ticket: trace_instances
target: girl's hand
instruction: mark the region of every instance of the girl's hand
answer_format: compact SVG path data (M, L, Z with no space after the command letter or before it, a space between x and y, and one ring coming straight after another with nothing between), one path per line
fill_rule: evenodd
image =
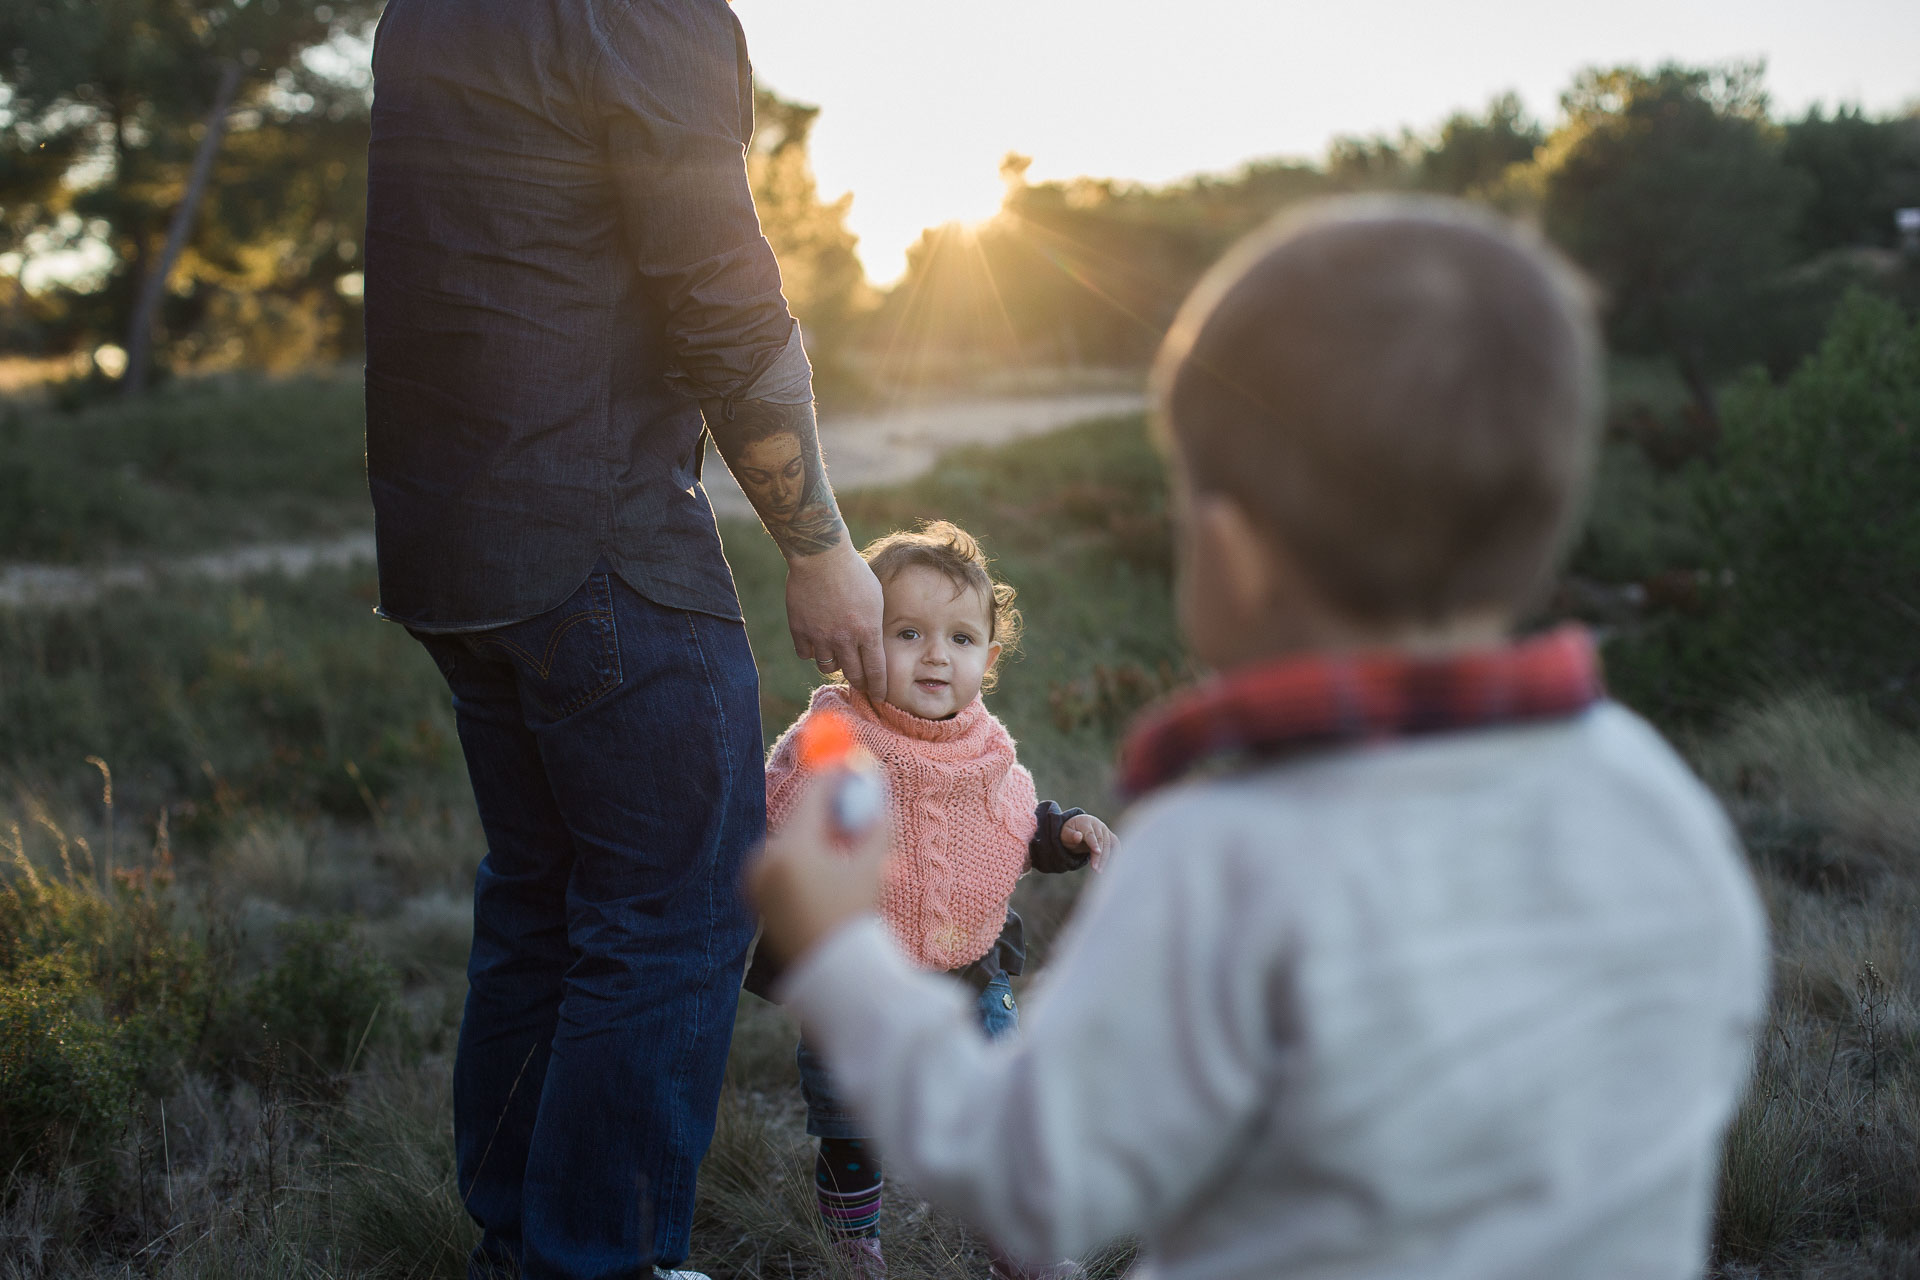
M1070 849L1088 848L1091 864L1095 871L1102 870L1111 852L1117 845L1117 837L1104 822L1090 814L1081 814L1067 820L1061 830L1061 844Z
M890 829L886 821L875 822L850 843L834 825L830 813L830 796L845 775L835 770L813 780L778 833L774 834L746 869L745 889L764 919L763 940L780 962L793 963L852 920L873 910L878 903Z

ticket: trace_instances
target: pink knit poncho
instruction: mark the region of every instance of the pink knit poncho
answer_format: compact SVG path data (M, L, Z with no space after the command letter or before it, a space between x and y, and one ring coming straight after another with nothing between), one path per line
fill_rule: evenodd
M899 946L916 962L933 971L959 968L986 954L1000 934L1014 885L1027 866L1028 844L1036 830L1036 792L1030 773L1016 762L1013 739L978 697L949 720L927 720L837 684L816 688L809 709L775 744L766 767L768 826L778 829L804 789L806 773L798 764L797 733L810 717L827 707L845 714L860 744L878 760L886 780L892 853L886 867L879 912Z

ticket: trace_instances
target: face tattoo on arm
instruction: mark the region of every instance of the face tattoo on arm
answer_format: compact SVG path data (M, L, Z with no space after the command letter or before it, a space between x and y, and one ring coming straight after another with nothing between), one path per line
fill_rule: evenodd
M755 400L707 403L707 418L718 450L773 539L788 558L810 556L837 546L847 534L827 479L812 404L784 405Z

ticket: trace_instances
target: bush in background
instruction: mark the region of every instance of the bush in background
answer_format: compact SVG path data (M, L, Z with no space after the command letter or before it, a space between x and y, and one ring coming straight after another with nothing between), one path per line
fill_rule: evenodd
M1638 462L1604 474L1584 559L1588 565L1634 565L1642 574L1658 566L1645 552L1698 556L1693 565L1663 566L1689 582L1687 606L1624 629L1607 650L1610 682L1624 700L1668 725L1713 723L1744 704L1811 686L1865 698L1875 712L1909 726L1920 724L1920 483L1920 323L1887 300L1856 291L1843 301L1820 348L1782 383L1754 370L1724 395L1721 430L1704 456L1661 478Z
M124 1110L134 1074L133 1057L96 1013L97 1002L82 975L63 957L39 957L10 971L0 982L0 1167L32 1173L48 1170L62 1163L86 1161L98 1153Z
M1751 375L1728 398L1716 480L1707 493L1707 518L1728 583L1731 630L1751 675L1776 686L1816 682L1837 690L1862 694L1909 723L1920 721L1920 326L1890 302L1857 292L1844 302L1819 350L1779 387Z
M33 820L54 838L63 872L43 874L29 858L19 825L8 832L11 873L0 873L0 1168L36 1168L53 1159L83 1159L100 1149L138 1093L166 1085L209 1023L219 991L218 966L205 947L177 926L170 893L171 867L164 846L145 868L113 870L99 865L85 837L70 838L42 808L29 805Z
M187 1072L200 1071L228 1084L244 1079L334 1092L368 1048L409 1055L417 1046L392 968L372 957L343 921L291 922L280 929L281 954L274 963L245 981L235 981L239 940L231 928L189 925L173 888L170 856L164 844L140 866L107 873L84 836L71 835L42 808L29 802L34 824L58 850L54 857L31 858L17 822L6 833L11 867L0 873L0 1172L0 1179L91 1161L147 1104L167 1098Z
M329 1083L347 1075L371 1045L376 1048L407 1040L404 1009L399 1006L399 982L391 967L369 954L351 934L345 921L337 919L291 922L282 928L283 954L273 966L250 981L236 1011L244 1027L221 1055L226 1061L251 1063L254 1073L282 1074L307 1083Z

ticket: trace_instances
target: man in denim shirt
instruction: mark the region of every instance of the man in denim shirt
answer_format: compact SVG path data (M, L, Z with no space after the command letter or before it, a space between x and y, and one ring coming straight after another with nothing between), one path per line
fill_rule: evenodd
M382 613L416 633L447 678L488 847L476 883L475 931L453 1087L460 1194L483 1231L470 1274L626 1278L686 1259L697 1165L709 1144L751 918L736 890L740 860L762 833L764 794L756 673L699 469L709 433L788 560L787 610L797 653L880 694L879 587L851 545L828 485L815 430L809 366L751 202L745 168L753 90L741 32L724 0L390 0L377 35L366 245L368 466L377 524Z

